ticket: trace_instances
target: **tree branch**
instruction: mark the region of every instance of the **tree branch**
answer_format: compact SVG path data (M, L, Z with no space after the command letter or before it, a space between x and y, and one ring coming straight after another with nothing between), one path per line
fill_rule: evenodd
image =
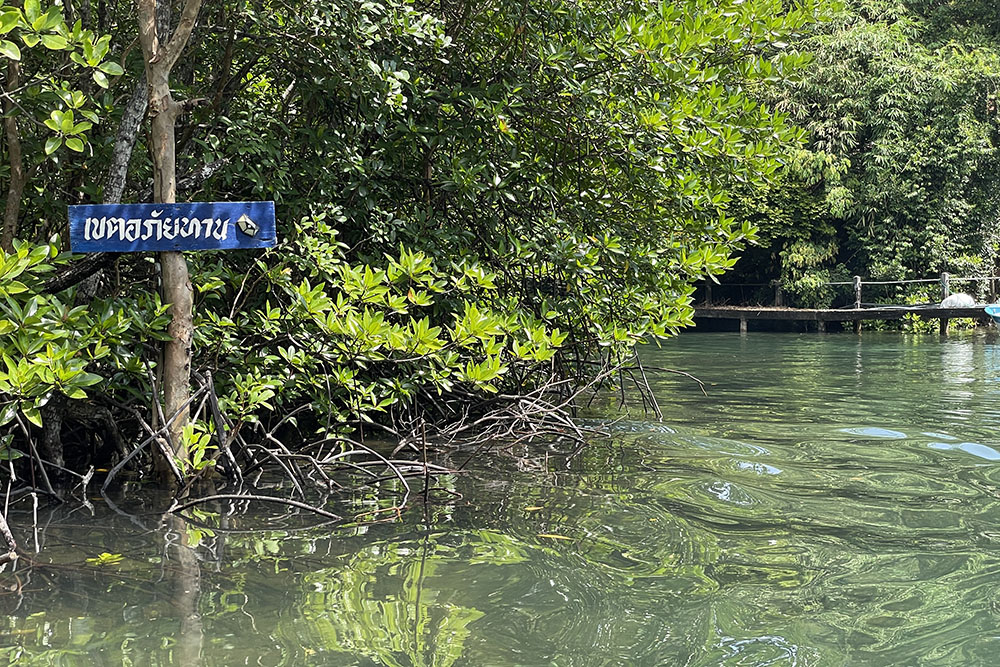
M203 0L186 0L179 23L172 36L164 49L163 58L167 72L171 70L187 43L196 21Z
M159 42L157 33L156 10L156 0L138 0L137 4L139 35L140 42L142 46L145 58L147 64L153 62L156 57L159 50Z

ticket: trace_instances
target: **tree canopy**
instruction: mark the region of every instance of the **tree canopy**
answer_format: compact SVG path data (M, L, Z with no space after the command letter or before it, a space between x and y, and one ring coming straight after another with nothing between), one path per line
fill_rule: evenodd
M904 3L875 0L848 2L832 21L816 24L797 46L814 54L816 60L800 80L783 86L767 98L810 133L807 148L791 154L780 183L765 190L753 190L742 204L746 217L760 222L762 243L737 270L747 278L779 278L805 305L829 304L834 295L820 283L858 275L875 279L927 278L945 270L965 276L997 275L999 215L997 191L998 155L997 83L1000 71L995 8L972 2L942 4L916 1Z
M428 4L391 0L350 3L230 0L205 6L174 72L177 98L189 112L178 121L179 200L274 199L278 205L280 246L271 251L191 254L196 303L195 378L211 376L232 430L260 440L280 427L298 429L296 438L351 429L368 420L397 425L419 416L447 422L493 394L518 395L550 382L568 390L623 359L644 336L666 336L691 322L692 283L730 268L755 229L726 212L733 193L772 184L788 147L800 145L805 135L761 96L796 73L809 58L791 45L819 12L810 0L790 6L777 0L566 3L562 1ZM3 174L10 182L4 231L10 241L0 269L4 446L21 453L42 433L47 457L62 463L61 423L94 423L92 446L64 452L78 463L112 449L141 432L141 415L149 416L166 319L152 259L140 255L71 259L64 245L66 203L150 199L151 167L147 134L134 132L145 111L142 55L128 36L136 32L130 3L43 5L31 0L0 12L0 55L8 64ZM213 425L202 416L185 435L206 466ZM161 3L160 32L169 33L170 2Z

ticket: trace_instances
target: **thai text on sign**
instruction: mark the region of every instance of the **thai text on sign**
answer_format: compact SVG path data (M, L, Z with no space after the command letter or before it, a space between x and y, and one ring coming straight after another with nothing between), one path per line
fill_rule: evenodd
M69 206L70 248L75 252L105 252L172 251L274 247L276 241L274 203L269 201L255 202L205 202L170 204L126 204Z

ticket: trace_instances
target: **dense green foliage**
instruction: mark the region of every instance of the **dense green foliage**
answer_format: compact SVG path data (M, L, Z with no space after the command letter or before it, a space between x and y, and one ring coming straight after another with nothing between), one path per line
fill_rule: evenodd
M799 46L815 54L815 63L800 81L784 87L770 100L811 133L808 148L793 155L780 183L767 190L754 190L743 203L744 214L760 223L762 245L737 269L748 281L777 278L804 304L829 304L835 295L823 282L850 279L851 275L890 280L931 277L945 271L964 276L997 275L1000 238L1000 199L995 181L1000 165L996 85L1000 74L1000 45L997 41L996 9L987 3L961 2L944 4L918 1L856 0L847 3L835 20L817 26ZM956 287L971 292L976 286L967 284Z
M196 300L195 370L211 372L235 428L274 425L294 410L303 430L427 412L444 420L460 415L474 396L520 392L560 376L586 377L648 335L665 336L690 323L692 283L727 270L754 229L725 212L736 187L762 188L772 181L787 147L801 143L802 133L750 93L791 77L808 59L787 44L816 14L812 3L790 8L777 0L565 3L416 3L382 0L342 5L312 2L214 3L203 8L192 44L178 66L175 97L205 100L177 128L181 198L200 200L276 199L279 213L279 248L265 253L203 253L190 256ZM131 4L112 4L56 24L61 42L44 41L33 67L56 74L36 93L51 121L39 126L15 109L31 171L21 207L18 252L5 258L7 274L29 276L5 292L3 401L9 434L30 432L24 422L44 423L47 401L59 396L148 412L149 380L165 325L152 258L125 255L93 285L48 295L41 278L69 260L49 247L49 236L63 228L65 203L100 201L102 174L117 149L114 134L142 67L139 50L127 48L134 30ZM141 137L131 160L125 201L147 199L151 165ZM189 433L196 450L207 443L202 422ZM29 19L45 9L28 0L23 9ZM31 47L31 32L7 35Z

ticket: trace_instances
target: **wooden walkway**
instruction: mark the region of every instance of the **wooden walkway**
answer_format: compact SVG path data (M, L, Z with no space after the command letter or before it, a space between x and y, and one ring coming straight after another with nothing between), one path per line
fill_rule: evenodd
M956 307L946 308L939 305L883 306L864 308L818 309L799 309L779 307L748 306L696 306L694 318L699 319L722 319L739 320L741 333L746 333L749 320L790 321L815 321L819 331L825 331L825 322L853 322L855 332L860 332L862 320L888 320L901 319L908 314L915 314L924 319L940 319L941 333L947 333L948 321L953 318L973 318L986 321L990 319L983 310L986 304L970 307Z

